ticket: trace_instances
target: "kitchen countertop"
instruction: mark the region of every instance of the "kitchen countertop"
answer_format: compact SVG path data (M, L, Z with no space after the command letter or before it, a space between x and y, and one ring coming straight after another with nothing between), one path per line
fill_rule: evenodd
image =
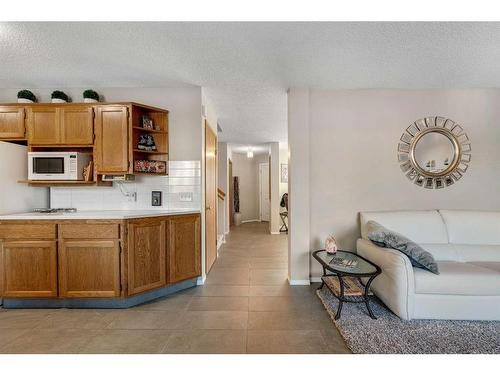
M71 213L65 213L61 212L53 213L39 213L31 212L0 215L0 220L100 220L117 220L139 218L192 214L200 213L200 210L110 210L108 211L105 210L101 211L79 211Z

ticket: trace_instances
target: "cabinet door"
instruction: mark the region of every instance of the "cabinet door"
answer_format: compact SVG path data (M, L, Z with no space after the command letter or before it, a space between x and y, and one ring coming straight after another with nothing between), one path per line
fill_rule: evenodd
M174 217L169 220L168 229L169 282L173 283L196 277L201 275L200 221L199 215L188 215L184 216Z
M114 297L120 295L120 246L118 240L100 240L96 241L84 240L69 240L60 242L59 255L59 296L69 298L92 297Z
M21 139L25 137L25 112L24 108L4 106L0 106L0 139Z
M30 144L40 145L47 144L60 144L60 127L59 108L55 107L36 107L32 107L28 109L28 140Z
M56 241L6 241L2 243L4 274L4 297L53 297L57 296L57 266Z
M125 106L98 106L96 113L96 122L95 126L96 138L96 148L95 152L96 164L96 169L98 173L129 173L129 135L128 108Z
M134 294L161 287L166 285L166 274L165 239L166 233L164 220L157 220L145 219L137 222L130 223L128 229L128 294Z
M93 107L81 107L83 106L67 107L65 106L60 109L60 123L61 143L67 145L92 145L94 132L93 131Z

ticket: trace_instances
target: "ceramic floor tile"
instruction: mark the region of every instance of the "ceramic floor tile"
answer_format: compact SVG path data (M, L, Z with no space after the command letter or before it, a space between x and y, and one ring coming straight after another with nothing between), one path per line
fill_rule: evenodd
M195 311L248 311L249 302L247 297L193 297L188 307L188 310Z
M15 339L23 334L28 332L30 330L24 329L3 328L1 329L0 330L0 349L11 342Z
M177 325L182 315L175 311L151 311L129 310L124 310L113 313L112 322L108 325L107 329L174 329Z
M132 308L133 310L156 311L181 311L186 310L191 301L193 297L191 294L174 294L174 295L162 298L143 304L136 306Z
M51 353L55 354L72 353L81 353L83 348L98 331L77 329L35 329L27 332L21 335L8 344L0 348L0 352L13 354L18 353Z
M236 268L226 269L220 268L215 270L209 274L209 276L206 281L206 285L249 285L249 268Z
M307 353L311 354L328 353L330 350L319 330L292 330L288 331L272 330L264 331L248 331L247 346L248 353L254 353L277 354L281 353L285 354L296 354Z
M148 354L161 353L166 346L172 331L162 330L106 330L101 332L90 338L90 340L84 344L81 350L82 353L96 354L103 353L115 354L124 353L136 354L137 353Z
M305 295L307 296L289 296L259 297L249 297L249 311L310 311L318 305L314 303L314 296Z
M250 330L306 330L326 328L330 327L333 324L329 318L320 312L283 312L257 312L249 311L248 328Z
M250 269L250 285L282 285L287 283L286 278L287 280L288 270L286 269Z
M195 288L193 295L198 296L249 296L249 286L247 285L242 286L238 285L205 285Z
M238 330L247 329L248 315L248 311L187 311L182 316L179 322L176 326L177 329L187 330L210 329L219 329Z
M225 354L246 353L246 330L183 330L181 331L173 331L167 345L162 352L167 353L183 353L204 354L216 353Z
M0 328L11 328L24 329L33 328L37 326L52 313L54 313L54 310L24 310L10 309L5 311L0 314Z
M64 329L62 328L70 329L74 328L87 329L104 329L111 323L113 310L71 309L59 309L48 315L39 325L38 323L37 328L54 329Z

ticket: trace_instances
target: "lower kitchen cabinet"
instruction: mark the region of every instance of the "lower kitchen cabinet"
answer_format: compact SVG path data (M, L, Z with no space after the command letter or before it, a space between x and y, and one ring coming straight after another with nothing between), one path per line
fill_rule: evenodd
M168 276L169 284L196 277L201 275L201 257L200 234L200 219L199 215L187 215L185 216L172 217L169 221L168 230L168 238L169 278Z
M165 225L165 219L140 219L129 222L128 227L128 294L130 295L139 293L167 285L166 284L166 253L165 238L166 234Z
M20 241L7 241L1 242L4 264L4 287L3 297L54 297L58 295L57 284L57 245L56 241Z
M60 242L59 251L59 296L69 298L94 297L116 297L120 295L120 247L119 240L65 240Z

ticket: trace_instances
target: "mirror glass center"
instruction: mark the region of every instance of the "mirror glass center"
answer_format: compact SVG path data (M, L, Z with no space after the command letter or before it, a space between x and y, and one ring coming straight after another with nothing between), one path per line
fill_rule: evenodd
M451 140L443 134L436 132L430 132L421 137L415 146L414 154L416 163L424 170L431 173L439 173L445 170L453 163L455 154L454 150L454 146Z

